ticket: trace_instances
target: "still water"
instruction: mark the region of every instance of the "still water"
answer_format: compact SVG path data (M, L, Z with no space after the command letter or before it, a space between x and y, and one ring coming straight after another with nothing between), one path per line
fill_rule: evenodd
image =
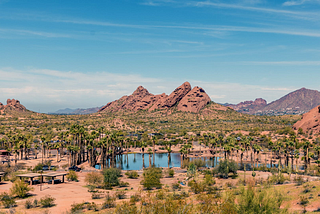
M150 160L151 158L151 165L155 165L157 167L168 167L168 153L156 153L154 159L155 159L153 163L153 154L133 153L128 154L117 155L115 162L117 168L121 168L123 170L140 170L144 167L148 169ZM225 159L218 157L213 158L207 157L197 157L193 158L189 158L190 161L197 159L201 159L206 162L206 166L211 168L218 165L220 159ZM180 153L171 153L169 161L169 167L181 167L181 163L182 159ZM246 166L246 170L251 170L253 165L248 163ZM256 168L262 166L265 164L255 164ZM244 168L243 164L238 163L240 169ZM277 168L279 164L272 164L272 167ZM107 161L107 167L110 167L111 163ZM95 168L100 169L100 165L96 165ZM270 168L270 164L266 164L267 168ZM299 166L299 170L303 170L303 167Z

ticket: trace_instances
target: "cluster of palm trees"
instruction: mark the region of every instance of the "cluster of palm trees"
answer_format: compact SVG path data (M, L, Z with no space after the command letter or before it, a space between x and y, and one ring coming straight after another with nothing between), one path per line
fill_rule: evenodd
M109 162L111 167L115 166L116 155L120 154L131 145L137 148L137 143L144 154L147 146L146 139L151 147L145 152L149 153L149 166L151 166L151 154L153 154L153 164L155 164L155 147L162 136L156 136L153 134L145 135L146 138L138 140L135 135L130 135L120 132L110 132L101 127L95 130L89 130L82 125L72 124L68 130L55 132L40 132L40 134L34 135L30 133L25 133L21 131L13 132L9 130L0 141L0 146L13 153L15 162L19 159L28 159L32 153L36 159L40 151L43 160L51 156L51 151L56 150L56 159L58 163L65 156L67 157L69 166L78 165L88 160L90 167L100 163L102 168L108 167ZM283 166L291 167L292 169L302 161L305 169L309 168L313 158L320 168L320 144L319 140L309 141L305 139L299 140L296 135L271 141L266 135L262 141L261 136L257 137L238 135L226 136L221 133L207 133L202 135L190 136L182 136L183 141L180 147L180 151L182 160L186 158L192 151L193 143L197 141L200 146L200 156L201 154L201 145L205 145L210 148L210 151L213 158L218 157L228 159L233 159L241 163L245 162L257 167L258 163L263 163L272 167L277 163ZM171 147L173 141L166 139L165 148L168 153L168 168L170 165L170 160L172 151Z

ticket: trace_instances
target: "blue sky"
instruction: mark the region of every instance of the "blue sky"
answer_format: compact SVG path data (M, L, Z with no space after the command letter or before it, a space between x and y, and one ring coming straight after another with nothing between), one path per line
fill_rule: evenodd
M200 1L178 0L97 0L93 1L77 0L62 1L58 0L0 0L0 102L5 103L7 98L16 98L29 109L44 112L54 111L60 108L83 108L101 106L126 94L131 94L139 85L143 85L152 93L156 94L164 92L168 94L185 81L204 88L213 101L221 103L227 102L234 103L261 97L270 102L292 91L303 87L320 90L320 0L218 0Z

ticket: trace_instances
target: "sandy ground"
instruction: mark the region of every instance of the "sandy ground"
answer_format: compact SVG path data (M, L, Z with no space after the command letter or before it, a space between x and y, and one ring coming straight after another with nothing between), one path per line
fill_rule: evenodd
M40 190L40 185L33 185L33 190L30 192L32 196L26 199L17 200L17 205L14 209L23 213L44 213L46 210L49 213L65 213L70 211L71 205L75 203L90 202L94 202L97 204L102 204L105 199L91 199L91 194L86 186L84 179L88 171L100 171L89 166L87 162L79 166L84 170L81 172L77 172L79 182L70 182L66 181L65 183L52 185L53 184L46 184L42 186L42 190ZM288 195L289 199L283 204L288 206L293 210L302 210L301 205L298 204L300 197L302 194L303 186L297 187L293 184L288 184L284 185L276 185L274 188L279 190L284 194ZM127 189L126 193L127 198L141 191L145 194L145 191L142 191L142 187L140 183L142 178L142 171L137 171L141 176L137 179L128 179L125 175L123 170L123 177L120 178L121 181L130 183L129 187L115 188L112 190L99 190L102 195L110 194L112 195L117 191ZM27 210L23 207L26 200L39 199L47 195L50 195L56 199L55 206L47 209L41 208L34 208ZM304 179L314 182L310 184L317 187L312 189L312 193L313 199L310 199L310 204L308 204L307 209L309 211L317 210L320 206L320 197L318 196L320 193L320 182L318 178L305 176ZM162 178L161 183L171 188L172 184L186 179L186 174L185 172L179 168L174 168L175 172L176 172L174 178ZM239 179L244 179L244 171L239 171L239 175L238 179L221 179L215 178L217 187L223 187L230 184L234 186L238 183ZM200 157L210 157L209 147L206 147L202 145L194 145L194 151L203 151ZM34 166L42 161L41 156L37 159L18 161L18 163L24 163L27 167ZM67 164L67 158L65 155L60 162L56 163L56 157L48 158L53 161L51 165L60 166L60 171L63 165ZM0 192L9 191L12 185L8 180L0 184ZM257 172L256 180L261 179L266 179L272 174L267 172ZM252 179L252 171L246 171L246 179ZM180 151L180 146L172 146L173 151ZM130 149L130 152L140 152L140 149ZM156 146L157 152L166 152L166 150L160 150ZM188 187L184 186L183 189L188 191ZM7 212L7 209L0 210ZM262 155L261 159L263 160L264 156ZM236 159L236 155L232 158ZM247 158L247 162L251 158ZM116 203L120 203L119 199Z

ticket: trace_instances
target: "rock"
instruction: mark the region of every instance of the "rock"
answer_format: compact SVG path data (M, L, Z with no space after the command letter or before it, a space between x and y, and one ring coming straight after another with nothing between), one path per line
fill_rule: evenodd
M186 82L184 83L173 91L167 98L164 102L162 107L166 107L168 108L172 107L177 103L185 96L190 92L191 88L191 86L189 82Z
M297 130L300 128L305 132L313 131L313 134L319 133L320 131L320 106L318 106L314 108L307 113L304 114L301 120L297 122L293 125L293 129L296 130Z
M7 99L7 105L3 105L1 102L0 109L2 108L6 110L8 109L13 110L22 111L26 111L26 109L22 104L21 105L19 100L11 99Z
M126 96L121 97L120 99L109 103L100 109L99 112L101 112L107 110L113 112L123 110L128 110L132 111L145 110L149 108L159 99L159 95L154 95L148 92L148 90L141 86L139 86L133 93L132 95Z
M185 96L181 100L178 105L177 108L179 111L184 111L197 113L211 101L210 97L209 97L203 89L197 86L196 86Z
M169 96L164 93L158 95L154 95L148 92L149 91L140 85L132 94L128 96L124 96L119 99L109 103L101 108L98 112L107 112L126 111L131 111L135 112L141 110L146 110L150 111L157 110L169 110L173 108L191 92L191 87L190 83L186 82L180 86L173 91ZM207 104L210 100L209 96L205 93L203 89L199 88L199 90L195 90L191 95L194 102L191 109L189 106L186 110L188 111L197 112ZM180 108L183 109L184 112L184 108Z
M239 112L244 113L254 114L257 110L259 110L267 105L267 101L261 98L258 98L254 100L256 101L248 101L240 102L239 104L233 105L235 104L230 104L226 105L226 106L231 108Z
M4 105L0 102L0 110L4 109Z

